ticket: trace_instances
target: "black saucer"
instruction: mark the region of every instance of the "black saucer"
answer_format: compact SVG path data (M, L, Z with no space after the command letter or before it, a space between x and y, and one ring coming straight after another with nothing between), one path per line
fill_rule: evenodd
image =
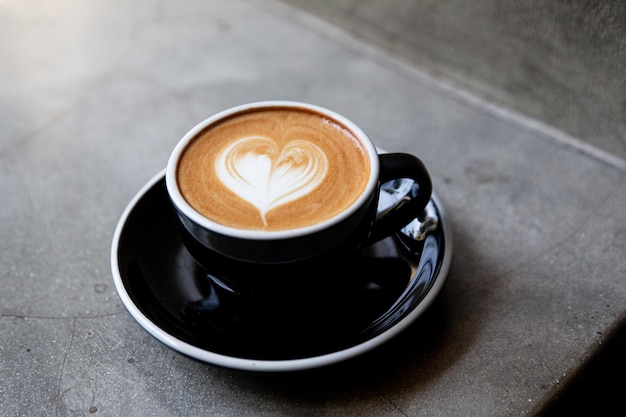
M174 225L171 208L165 187L163 171L145 185L130 203L121 217L114 235L111 256L112 271L117 290L124 305L139 324L154 337L179 352L213 364L241 369L271 371L294 370L317 367L347 359L378 346L405 328L431 304L446 280L451 258L451 236L441 205L435 195L424 213L400 233L375 244L354 259L346 259L331 268L322 267L324 274L340 276L344 284L340 287L322 285L307 290L308 298L290 300L278 295L267 294L245 297L234 293L196 264L184 247ZM381 207L405 193L406 183L388 184L381 198ZM294 281L305 275L314 276L319 270L307 268L294 271ZM258 273L268 273L267 267ZM249 273L256 273L255 267Z

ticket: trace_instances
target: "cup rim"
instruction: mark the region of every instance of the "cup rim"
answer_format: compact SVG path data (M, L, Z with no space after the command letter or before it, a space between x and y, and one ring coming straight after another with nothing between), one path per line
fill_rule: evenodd
M188 131L176 145L169 157L165 175L167 192L175 207L185 216L198 225L207 230L231 237L252 240L274 240L299 237L320 232L341 222L359 210L368 200L377 186L380 168L377 149L367 134L357 125L346 117L330 109L317 105L297 101L283 100L267 100L238 105L221 111L201 121ZM183 197L176 180L176 176L179 159L187 145L202 131L208 126L222 119L238 113L264 108L301 108L320 113L334 120L348 128L361 142L366 150L370 163L370 175L362 193L350 206L340 213L322 222L313 225L291 229L271 231L242 229L222 224L209 219L193 208Z

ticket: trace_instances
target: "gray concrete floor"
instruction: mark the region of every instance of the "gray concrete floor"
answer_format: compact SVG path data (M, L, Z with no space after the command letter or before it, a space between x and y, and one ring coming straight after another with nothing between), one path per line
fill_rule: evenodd
M626 261L626 166L624 162L623 77L619 70L623 49L623 7L616 2L576 15L574 7L555 2L546 18L519 4L507 19L503 6L488 8L488 3L402 3L405 11L374 3L336 2L342 21L321 8L314 13L278 0L163 1L0 0L0 347L0 415L7 416L133 415L312 416L522 416L539 414L590 363L624 321ZM145 183L164 168L171 149L188 129L209 115L238 103L275 98L302 100L332 108L361 125L381 149L417 153L427 164L454 233L454 255L447 283L435 304L400 336L379 349L337 366L294 374L258 374L229 370L193 360L155 340L132 319L117 296L111 277L110 252L114 229L126 205ZM403 56L400 39L409 31L396 32L396 49L385 47L384 37L365 37L367 22L379 21L377 28L393 28L398 18L411 28L410 11L422 7L421 34L411 57ZM465 22L446 18L456 10L470 19ZM360 18L359 32L347 26L354 17ZM602 40L594 51L589 36Z
M590 144L610 154L626 159L626 3L618 1L545 2L541 1L485 0L470 2L459 0L438 1L428 0L340 0L283 0L318 16L419 69L493 103L513 110Z

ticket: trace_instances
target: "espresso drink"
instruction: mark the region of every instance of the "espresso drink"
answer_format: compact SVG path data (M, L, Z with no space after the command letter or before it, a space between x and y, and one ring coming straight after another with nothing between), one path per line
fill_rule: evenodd
M311 226L331 218L348 208L364 191L370 175L370 164L367 151L352 132L337 121L307 109L278 107L252 110L230 116L207 127L189 144L180 157L177 174L178 185L184 198L193 208L212 221L228 226L241 229L276 231Z

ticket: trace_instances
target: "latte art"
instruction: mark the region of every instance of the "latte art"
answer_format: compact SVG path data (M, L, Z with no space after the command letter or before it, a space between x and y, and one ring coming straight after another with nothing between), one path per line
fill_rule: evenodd
M246 111L231 115L205 127L186 145L177 163L176 179L179 190L188 204L204 217L222 225L247 230L280 231L317 225L343 212L357 200L367 187L371 171L369 155L365 145L345 126L322 114L302 108L282 108L278 107Z
M216 175L229 190L258 209L262 217L264 225L267 225L266 213L274 208L309 194L324 180L328 170L328 162L325 154L319 147L308 141L296 139L288 142L281 150L273 139L261 136L251 136L235 141L219 153L215 165Z

